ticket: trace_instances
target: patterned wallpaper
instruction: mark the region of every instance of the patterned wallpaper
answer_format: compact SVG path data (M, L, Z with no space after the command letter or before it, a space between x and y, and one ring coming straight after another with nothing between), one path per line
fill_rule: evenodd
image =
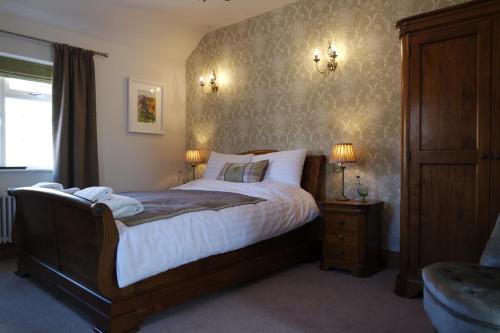
M303 0L279 9L209 33L202 40L186 62L187 115L186 122L188 148L212 149L220 152L233 153L259 148L280 149L307 148L310 152L328 155L332 145L337 142L352 142L358 156L359 163L348 165L346 172L346 193L351 195L355 176L360 175L362 184L369 186L369 198L387 201L383 215L383 248L395 251L399 251L400 175L400 45L397 32L394 26L397 19L464 1L453 0ZM314 49L326 50L328 39L333 39L338 51L338 69L334 74L322 75L316 71L312 58ZM217 71L220 83L220 94L204 96L198 84L199 76L208 77L213 67ZM328 197L338 195L341 178L339 173L333 173L332 165L327 166L325 189Z

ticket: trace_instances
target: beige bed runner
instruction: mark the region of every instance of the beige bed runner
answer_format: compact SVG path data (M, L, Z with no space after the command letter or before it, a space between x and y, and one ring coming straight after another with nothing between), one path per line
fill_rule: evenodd
M186 190L170 189L170 190L155 192L125 192L119 194L139 200L144 205L144 212L137 215L120 219L126 226L133 226L161 219L170 218L181 214L205 210L211 210L216 211L227 208L243 205L255 204L267 200L260 198L254 197L236 193L216 191Z

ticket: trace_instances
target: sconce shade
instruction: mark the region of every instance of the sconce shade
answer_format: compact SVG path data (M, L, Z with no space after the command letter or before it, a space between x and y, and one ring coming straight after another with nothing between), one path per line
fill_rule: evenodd
M335 144L332 149L330 156L330 163L353 163L357 162L353 147L351 143L341 143L339 144Z
M199 163L203 162L200 152L198 149L195 149L191 150L187 150L185 156L185 162L188 163L192 164Z

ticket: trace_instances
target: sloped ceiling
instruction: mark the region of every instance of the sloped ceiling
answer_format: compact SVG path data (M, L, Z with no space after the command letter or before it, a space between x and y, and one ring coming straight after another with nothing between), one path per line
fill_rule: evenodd
M114 0L129 5L140 6L154 10L162 11L166 15L170 15L192 26L202 29L206 32L228 25L235 23L297 1L298 0L234 0L230 1L220 0L207 0L204 3L199 0Z
M252 17L293 2L298 0L208 0L204 2L197 0L14 0L0 0L0 12L7 14L74 31L101 38L125 39L131 36L123 36L125 30L127 34L132 30L137 35L146 38L153 36L157 38L186 30L202 35L209 31Z

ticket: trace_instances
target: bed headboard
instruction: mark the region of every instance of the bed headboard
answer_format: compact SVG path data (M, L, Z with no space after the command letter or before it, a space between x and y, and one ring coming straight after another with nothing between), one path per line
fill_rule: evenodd
M307 191L312 194L316 201L321 201L323 194L323 182L326 159L325 155L307 155L304 165L301 182L301 187ZM244 152L239 155L249 154L260 155L275 152L278 150L251 150L253 151Z

